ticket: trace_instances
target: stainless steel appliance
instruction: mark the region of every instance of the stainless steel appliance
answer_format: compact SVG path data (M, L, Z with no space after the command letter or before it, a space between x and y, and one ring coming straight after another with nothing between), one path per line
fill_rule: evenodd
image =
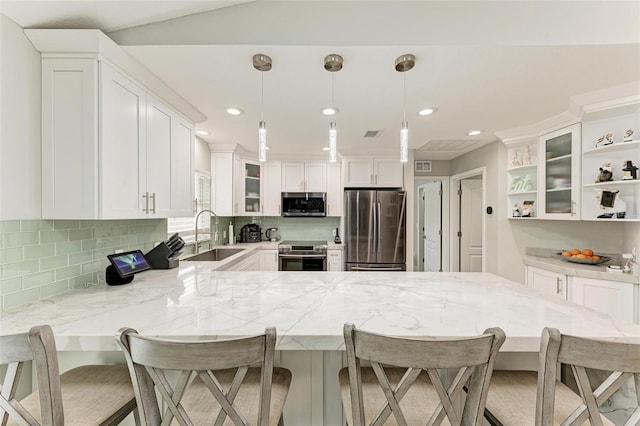
M262 234L261 227L256 224L246 224L241 228L240 235L240 242L247 243L255 242L259 242L263 239L261 238Z
M276 242L279 238L276 234L276 230L277 232L278 228L268 228L265 232L265 236L268 241Z
M279 271L327 271L327 241L283 241L279 246Z
M326 217L326 193L322 192L315 193L311 192L282 192L281 195L282 217Z
M345 263L347 271L406 271L405 247L406 211L406 192L398 190L362 190L345 190Z

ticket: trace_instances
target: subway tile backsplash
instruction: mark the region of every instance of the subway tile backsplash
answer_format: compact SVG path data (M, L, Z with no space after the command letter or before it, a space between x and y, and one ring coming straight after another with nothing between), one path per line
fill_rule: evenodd
M167 219L141 219L139 220L54 220L0 221L0 310L6 310L92 283L98 283L98 277L104 278L104 271L108 263L106 255L114 253L115 249L131 250L140 249L145 252L151 249L156 242L165 240L167 235Z

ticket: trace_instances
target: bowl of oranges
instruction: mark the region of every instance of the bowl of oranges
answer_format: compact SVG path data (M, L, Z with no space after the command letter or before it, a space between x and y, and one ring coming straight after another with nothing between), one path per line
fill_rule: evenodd
M568 250L564 250L556 254L561 258L566 261L575 263L595 265L601 264L609 261L612 259L609 257L595 254L592 250L587 248L582 250L575 248Z

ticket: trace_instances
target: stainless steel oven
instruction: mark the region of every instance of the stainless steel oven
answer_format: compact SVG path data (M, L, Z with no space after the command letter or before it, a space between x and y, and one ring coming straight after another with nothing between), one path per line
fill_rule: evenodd
M279 246L279 271L327 271L327 245L326 241L283 241Z

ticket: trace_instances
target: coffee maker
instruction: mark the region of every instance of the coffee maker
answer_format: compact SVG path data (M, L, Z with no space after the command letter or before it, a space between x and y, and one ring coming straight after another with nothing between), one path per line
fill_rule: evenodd
M240 233L240 242L247 243L260 242L262 238L262 232L260 226L256 224L247 224L242 227Z

